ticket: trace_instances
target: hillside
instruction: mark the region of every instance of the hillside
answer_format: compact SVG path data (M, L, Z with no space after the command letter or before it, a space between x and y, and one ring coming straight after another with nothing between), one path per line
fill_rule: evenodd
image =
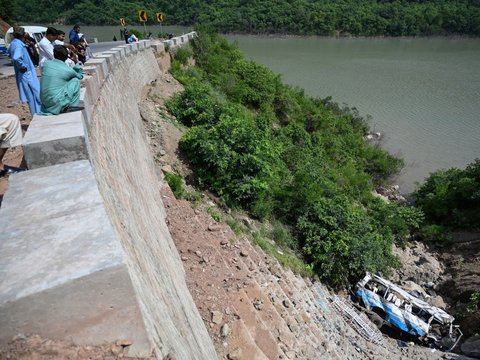
M170 189L166 186L160 189L167 213L168 226L183 262L190 291L215 343L220 358L237 359L267 358L330 359L426 359L461 358L409 344L406 349L399 348L396 342L383 337L383 346L368 342L350 327L329 305L334 294L318 281L313 282L281 267L275 259L266 254L250 241L250 235L262 230L263 224L222 206L217 198L207 193L198 197L198 203L175 199ZM167 112L164 100L184 88L168 74L163 74L147 91L148 95L140 105L153 155L163 172L177 172L186 177L192 173L179 156L178 141L184 129ZM128 339L121 339L116 343L99 348L85 347L73 347L64 343L18 334L8 348L0 348L0 358L47 359L123 358L123 347L128 347ZM0 110L14 112L22 116L23 107L2 97ZM2 88L15 95L15 85L12 78L1 80ZM243 229L238 236L233 232L232 219ZM175 359L175 354L170 354L167 359Z
M480 6L477 1L465 0L458 1L448 0L405 1L399 0L382 1L352 0L337 1L329 0L260 1L254 0L239 0L231 1L217 0L206 2L195 0L190 0L179 2L163 1L114 1L110 0L95 2L85 0L77 1L63 0L56 2L54 8L49 0L26 0L21 3L17 0L2 0L0 4L0 18L13 22L26 23L105 25L113 25L118 23L120 17L125 17L129 25L138 23L137 10L146 10L149 15L148 24L156 23L154 13L159 12L165 13L165 25L193 25L204 24L209 25L222 32L255 33L274 33L308 35L400 36L437 35L480 35Z

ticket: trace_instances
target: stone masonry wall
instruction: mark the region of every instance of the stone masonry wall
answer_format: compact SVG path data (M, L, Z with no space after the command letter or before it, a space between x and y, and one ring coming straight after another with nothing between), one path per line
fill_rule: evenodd
M165 222L165 213L159 191L160 186L155 167L148 145L137 103L141 99L143 88L159 76L159 69L152 49L147 49L122 55L119 61L109 63L109 74L104 79L87 124L89 154L107 213L126 254L129 271L140 305L150 338L160 357L173 354L179 359L215 359L216 354L208 334L185 284L183 267Z

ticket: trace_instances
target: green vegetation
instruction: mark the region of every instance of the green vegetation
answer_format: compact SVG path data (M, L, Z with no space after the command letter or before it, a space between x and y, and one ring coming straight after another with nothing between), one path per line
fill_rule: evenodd
M226 222L232 230L236 235L240 235L241 233L245 233L248 231L248 227L238 220L233 218L228 218L227 217Z
M189 59L192 55L192 51L191 47L188 44L183 46L176 49L174 54L175 60L179 63L184 66L187 65Z
M264 228L257 231L253 232L252 236L253 242L259 246L266 253L277 259L282 266L290 269L294 272L303 276L313 276L314 274L312 265L307 264L303 261L291 250L285 247L279 246L276 243L271 230Z
M188 0L177 2L163 0L127 1L104 0L95 2L91 0L60 0L54 3L48 0L0 0L0 17L24 23L56 23L96 25L116 25L121 17L125 17L128 24L138 24L137 12L141 9L146 10L149 15L147 24L155 23L155 13L161 10L165 15L165 25L209 25L221 32L254 33L264 34L275 33L309 35L333 35L337 34L374 36L378 35L401 36L457 34L480 35L480 3L475 0L312 0L275 1L255 0L214 0L210 1Z
M219 212L214 208L216 207L208 207L207 210L207 212L212 218L214 220L217 222L221 222L222 218L220 212Z
M480 306L480 292L479 291L473 292L470 297L470 300L467 306L467 312L470 313L475 313L479 310Z
M243 209L259 219L269 219L273 225L272 233L256 235L256 242L265 248L280 246L300 251L308 265L322 278L334 285L340 285L364 275L364 271L386 271L398 263L391 253L392 242L403 244L406 238L422 225L423 213L417 209L385 203L371 195L374 186L383 183L402 166L402 161L363 141L368 126L355 110L340 107L329 99L317 99L306 96L302 90L284 85L279 77L264 67L246 59L236 47L214 33L200 29L200 37L191 44L197 67L184 67L175 60L171 70L185 86L185 90L167 102L167 109L189 128L181 139L180 148L195 171L198 186L212 190L230 207ZM264 239L273 239L274 244ZM281 254L292 254L282 250Z
M180 199L184 197L186 193L186 191L184 187L182 177L178 175L170 173L165 173L165 178L174 195L176 199Z
M461 169L453 168L446 170L439 170L431 174L424 184L414 193L417 205L425 214L428 221L438 225L446 226L452 229L460 229L480 230L480 159L477 159L463 170Z

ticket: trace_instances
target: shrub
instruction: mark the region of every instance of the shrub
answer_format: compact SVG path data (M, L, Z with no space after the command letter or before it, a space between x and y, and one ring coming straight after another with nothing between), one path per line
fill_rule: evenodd
M176 199L181 199L185 194L185 190L181 176L175 174L169 173L165 173L165 178L174 195Z
M187 44L188 45L184 45L177 48L176 49L174 56L174 60L185 66L186 65L188 64L188 60L192 57L193 52L191 46Z
M434 224L430 224L423 226L420 230L420 234L423 240L427 242L446 242L451 240L451 239L448 235L447 230L442 226Z
M235 219L229 218L231 219L227 219L226 222L230 227L235 234L238 235L239 235L248 231L248 230L247 226L242 223L241 221Z
M187 193L183 196L184 198L184 199L192 203L192 207L194 208L198 206L203 197L203 195L201 192L195 191L191 191L193 192L185 192Z
M471 294L469 302L467 306L467 312L470 313L475 313L479 310L480 306L480 292L478 291L475 292Z
M221 214L213 207L209 207L207 208L207 212L216 222L220 222L222 219Z
M428 220L434 223L443 225L454 228L461 228L475 230L480 228L480 159L477 159L463 170L457 168L453 168L446 170L439 170L431 174L424 184L413 194L417 204L424 212Z
M339 197L332 199L320 199L309 211L299 218L297 225L297 229L304 245L304 251L319 276L337 286L345 285L349 282L362 276L365 271L376 272L381 272L396 264L396 260L391 253L391 247L393 240L393 236L387 232L383 234L378 231L364 210L349 203L345 197Z

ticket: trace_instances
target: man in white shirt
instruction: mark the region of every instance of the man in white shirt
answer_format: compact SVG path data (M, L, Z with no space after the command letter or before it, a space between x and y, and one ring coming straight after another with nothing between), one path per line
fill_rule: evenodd
M48 27L46 33L46 34L38 44L40 59L39 66L43 68L43 64L46 60L50 60L54 59L53 53L53 49L54 43L57 38L57 30L51 27Z
M57 38L53 43L53 45L61 45L65 47L69 50L69 57L65 62L68 66L73 67L75 66L77 61L76 48L71 44L65 43L65 32L61 30L57 30Z

